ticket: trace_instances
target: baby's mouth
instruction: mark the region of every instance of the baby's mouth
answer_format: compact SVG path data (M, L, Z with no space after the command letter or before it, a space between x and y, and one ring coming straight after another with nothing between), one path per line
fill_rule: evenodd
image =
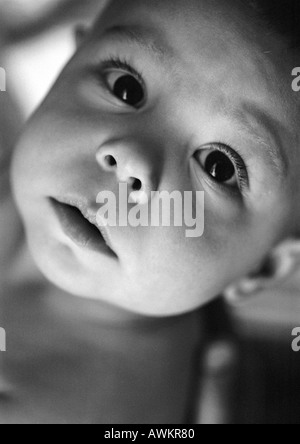
M117 257L110 244L106 231L103 227L100 228L96 223L96 216L91 216L88 211L83 205L64 202L54 198L50 198L50 202L59 220L64 233L67 236L78 246L82 248L108 255L116 259Z

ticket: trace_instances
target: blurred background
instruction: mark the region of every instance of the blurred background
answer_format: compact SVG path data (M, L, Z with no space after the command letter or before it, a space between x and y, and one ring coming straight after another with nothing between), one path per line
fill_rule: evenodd
M9 89L9 93L13 95L23 117L27 118L43 98L62 68L75 50L74 27L77 23L89 24L104 4L106 0L41 0L37 1L31 0L0 0L0 40L2 65L6 67Z
M298 411L300 404L300 354L294 353L291 347L292 339L291 332L296 327L300 327L300 272L283 287L271 290L255 298L227 308L239 354L230 367L230 377L234 367L234 380L229 391L224 390L224 382L228 374L228 369L222 360L216 359L217 365L208 366L204 373L206 392L202 394L201 408L199 412L199 423L214 423L229 422L245 424L300 424L300 415ZM6 69L8 86L5 113L0 112L0 138L10 142L15 139L19 130L44 97L62 68L75 50L74 26L79 23L90 24L98 11L103 7L105 0L0 0L0 66ZM212 317L215 324L222 323L221 315L215 310ZM221 356L226 356L226 346L221 347ZM223 407L228 410L224 416ZM224 405L224 397L228 398ZM222 340L221 334L217 341Z

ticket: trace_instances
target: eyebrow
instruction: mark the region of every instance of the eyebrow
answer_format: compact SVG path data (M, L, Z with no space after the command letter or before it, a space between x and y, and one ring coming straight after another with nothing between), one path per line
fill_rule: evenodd
M234 117L242 131L247 132L249 136L257 142L262 148L269 158L274 171L282 177L285 177L289 168L289 162L288 157L284 149L280 134L280 130L283 126L277 120L267 113L260 109L252 103L245 102L242 107L242 112L236 110L230 113Z
M243 107L243 111L228 109L224 112L232 119L234 117L242 132L246 133L260 145L269 158L274 171L283 178L287 173L289 165L288 158L284 149L279 132L280 123L252 103L245 103ZM108 38L136 45L144 51L148 52L151 56L157 58L164 64L174 61L175 56L174 49L166 42L164 34L160 33L158 29L143 26L134 24L136 25L116 25L109 28L102 34L101 38Z
M160 59L164 62L170 61L174 56L174 50L165 40L164 35L159 32L159 30L138 25L118 25L108 28L100 38L109 38L136 45L146 52L150 53L150 55Z

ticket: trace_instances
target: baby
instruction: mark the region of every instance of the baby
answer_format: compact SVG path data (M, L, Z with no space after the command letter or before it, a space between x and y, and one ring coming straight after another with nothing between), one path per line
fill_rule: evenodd
M291 39L299 10L298 2L230 0L112 0L79 45L79 49L40 108L30 121L16 149L12 170L14 196L24 223L32 257L50 284L43 280L33 264L22 267L28 252L20 249L4 278L0 325L7 330L8 351L2 358L2 379L8 385L0 407L1 422L148 423L180 423L186 420L192 386L193 360L201 328L198 309L225 293L236 296L249 294L288 276L295 266L300 212L299 203L299 94L292 90L292 70L299 65L299 49ZM107 226L99 224L97 196L102 191L118 192L120 182L127 184L137 204L143 205L144 196L156 191L203 191L205 196L205 228L203 236L194 239L186 236L186 227Z

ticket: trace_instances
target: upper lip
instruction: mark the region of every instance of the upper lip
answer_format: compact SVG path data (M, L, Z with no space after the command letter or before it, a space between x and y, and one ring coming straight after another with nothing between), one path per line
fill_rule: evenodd
M88 204L81 200L71 198L59 197L55 197L54 200L61 204L67 205L76 208L89 223L93 225L98 229L99 233L103 238L106 244L111 251L117 256L113 248L107 228L104 226L100 226L97 222L97 212L89 207Z

